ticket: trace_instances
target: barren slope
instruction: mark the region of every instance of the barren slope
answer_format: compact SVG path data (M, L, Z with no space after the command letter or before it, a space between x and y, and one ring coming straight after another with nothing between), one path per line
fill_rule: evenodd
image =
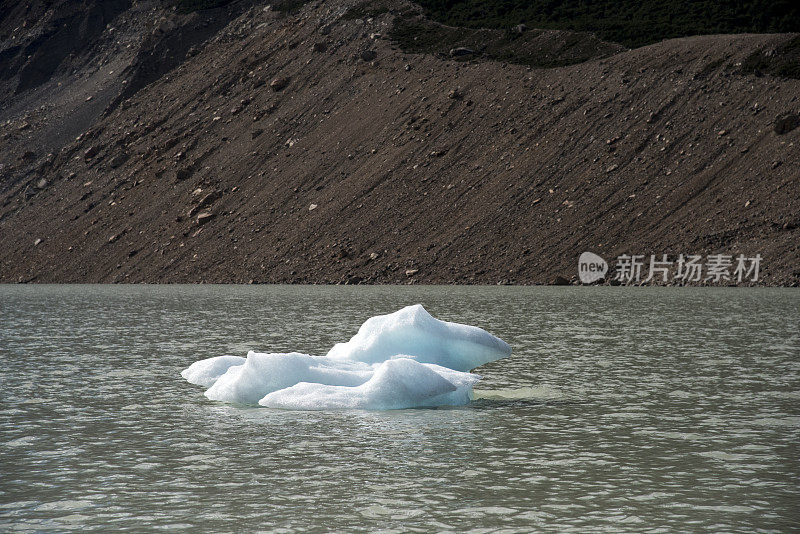
M800 280L800 156L797 129L778 136L772 126L777 115L800 110L800 81L735 74L735 66L755 50L780 46L788 35L713 36L673 40L569 67L541 70L486 61L458 62L436 56L401 53L387 38L393 15L388 12L371 19L341 18L351 1L309 3L298 15L284 15L259 5L246 12L172 72L138 92L48 161L18 162L13 142L6 139L1 156L9 162L0 195L0 282L388 282L535 283L575 274L578 254L591 249L610 260L620 254L761 253L764 283L795 284ZM269 85L279 77L287 85L279 90Z

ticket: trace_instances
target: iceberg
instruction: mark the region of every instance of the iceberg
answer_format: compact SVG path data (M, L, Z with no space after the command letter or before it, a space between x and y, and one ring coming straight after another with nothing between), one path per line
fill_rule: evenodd
M189 382L207 388L205 396L211 400L286 409L321 410L362 409L377 410L466 405L472 398L472 388L482 377L469 371L483 364L509 356L512 350L508 344L478 327L441 321L433 317L420 305L413 305L390 314L373 317L367 320L349 341L336 344L324 357L298 353L262 353L250 351L245 358L237 356L218 356L195 362L180 374Z
M259 401L260 405L273 408L314 409L397 409L445 404L464 404L470 400L466 384L477 382L478 376L467 373L471 378L465 378L460 386L447 379L443 373L438 372L437 366L420 363L410 358L400 357L383 362L376 367L370 379L362 384L355 387L302 382L290 387L270 393ZM447 397L461 389L458 402L453 402L455 398Z
M225 355L206 359L196 362L186 369L181 372L181 376L190 383L201 386L208 387L212 386L215 382L233 366L242 366L245 362L245 357Z
M359 361L372 364L382 362L399 353L411 356L421 363L430 363L458 371L468 371L482 365L510 355L511 349L508 344L478 327L443 321L433 318L421 304L406 307L394 313L370 318L361 326L357 334L347 342L336 344L326 355L331 359Z
M212 400L249 404L256 404L267 394L305 382L336 386L354 387L362 384L369 380L374 372L369 365L350 362L335 362L323 357L307 355L295 352L286 354L276 353L263 354L250 351L243 365L230 367L205 393L206 397Z

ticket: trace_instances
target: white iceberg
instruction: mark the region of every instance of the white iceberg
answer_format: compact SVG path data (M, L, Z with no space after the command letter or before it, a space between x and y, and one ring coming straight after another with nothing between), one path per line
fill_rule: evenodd
M206 391L205 396L212 400L250 404L256 404L266 395L295 385L302 382L308 382L334 386L358 386L369 380L375 371L369 365L352 362L335 362L324 357L314 356L298 353L258 353L250 351L243 365L231 367Z
M418 303L390 314L370 318L361 326L357 334L346 343L338 343L327 353L327 357L338 360L360 361L371 364L380 363L398 354L411 356L421 363L429 363L460 371L468 371L482 365L510 355L511 349L508 344L478 327L443 321L434 318Z
M220 356L196 362L181 373L188 382L209 388L204 395L212 400L290 409L320 410L327 409L395 409L468 404L471 399L473 387L482 377L468 372L478 366L510 355L511 349L506 343L478 327L446 322L435 319L420 305L405 307L395 313L369 318L349 342L336 344L325 357L296 353L265 353L249 352L246 358L234 356Z
M455 383L447 378L448 374L439 371L441 367L430 364L422 364L412 359L400 357L383 362L376 367L370 379L362 384L354 387L318 383L302 382L290 387L267 394L258 403L265 407L316 410L320 409L397 409L427 406L452 405L466 404L470 399L471 386L481 378L477 375L455 371L449 372L467 375Z
M181 376L189 382L196 385L207 387L211 386L224 374L233 366L242 366L245 362L245 357L225 355L197 361L181 372Z

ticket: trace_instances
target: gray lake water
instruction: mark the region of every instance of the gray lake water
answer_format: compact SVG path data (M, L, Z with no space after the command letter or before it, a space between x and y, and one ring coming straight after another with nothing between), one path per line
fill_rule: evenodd
M797 531L800 526L800 291L788 289L685 288L154 286L0 286L0 386L0 530L67 530L172 527L214 531L447 531L560 532ZM477 369L484 376L472 405L456 408L389 411L298 412L225 405L206 400L201 389L182 381L179 371L198 359L224 354L245 355L248 349L324 354L335 342L349 339L366 318L419 302L438 318L481 326L512 344L513 356Z

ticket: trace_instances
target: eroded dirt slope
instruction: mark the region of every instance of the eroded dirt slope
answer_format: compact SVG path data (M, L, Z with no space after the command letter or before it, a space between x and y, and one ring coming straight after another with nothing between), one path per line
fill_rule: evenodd
M762 283L795 285L800 279L800 128L776 134L775 117L800 110L800 81L736 74L736 65L756 50L778 47L792 35L711 36L673 40L568 67L545 69L404 53L387 39L394 11L363 18L343 17L352 1L310 2L297 14L284 14L259 4L246 11L168 73L130 97L50 158L36 156L27 162L12 138L2 144L5 172L0 201L0 282L374 282L547 283L557 275L574 276L578 254L589 249L609 259L623 253L762 254Z

